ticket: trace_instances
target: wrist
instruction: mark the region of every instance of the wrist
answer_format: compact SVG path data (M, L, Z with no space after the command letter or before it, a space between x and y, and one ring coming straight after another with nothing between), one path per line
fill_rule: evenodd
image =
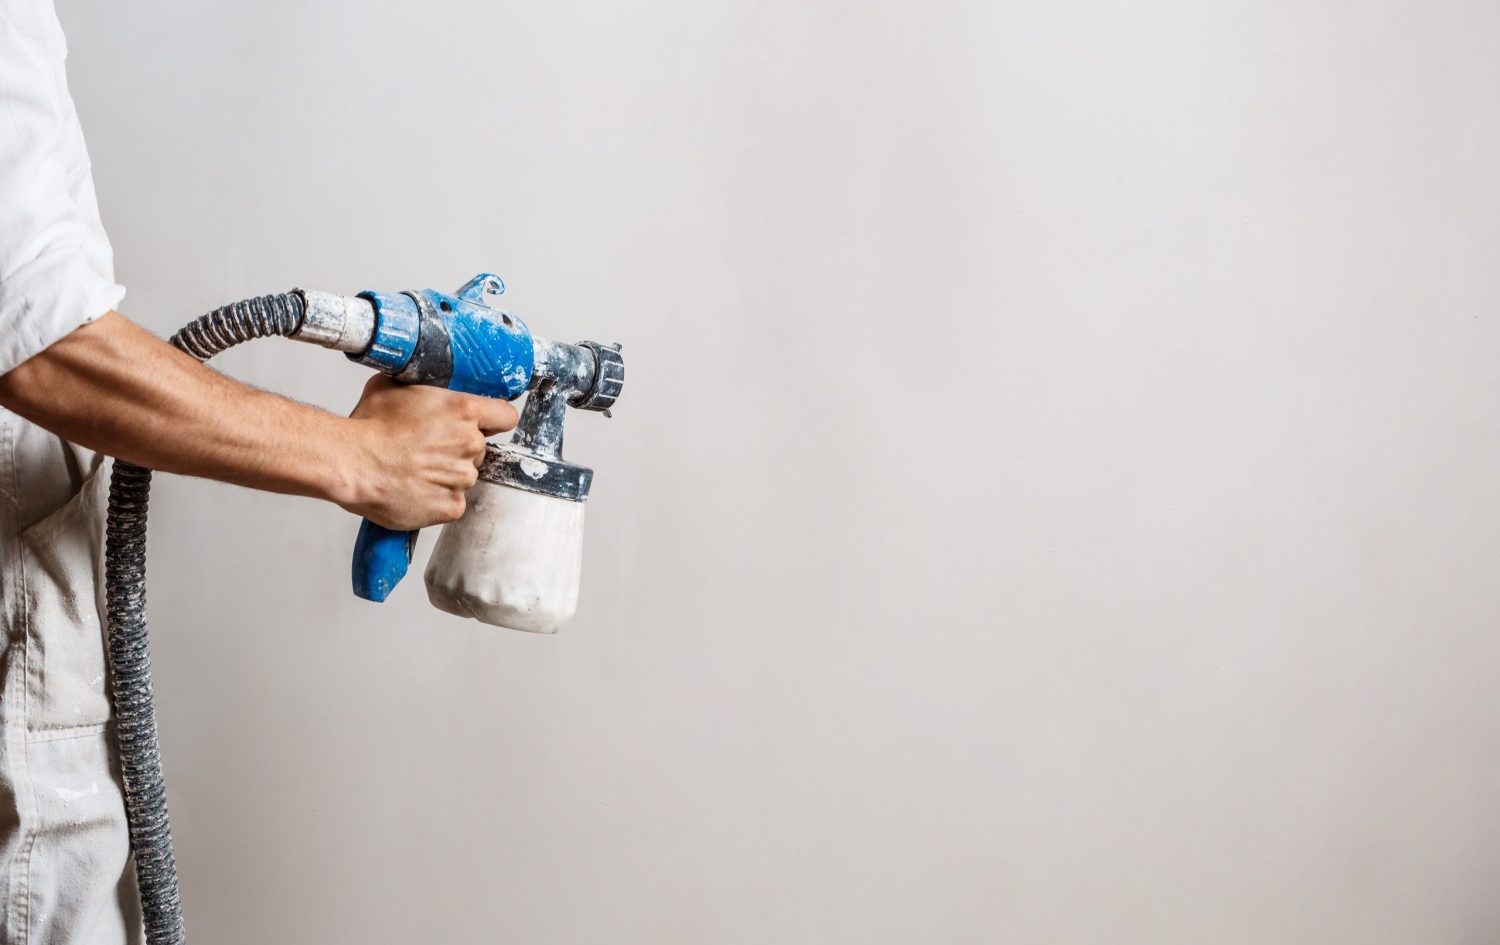
M320 464L320 473L314 485L318 497L346 508L365 504L370 493L369 482L375 467L373 460L375 452L371 447L372 434L370 421L330 416L335 428L329 440L332 446L327 455L328 461Z

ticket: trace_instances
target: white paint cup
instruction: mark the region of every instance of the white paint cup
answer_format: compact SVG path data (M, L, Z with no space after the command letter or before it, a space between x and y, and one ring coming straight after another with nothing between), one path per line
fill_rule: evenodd
M424 575L430 601L439 609L496 626L536 633L553 633L572 616L577 607L581 568L584 504L480 480L467 494L468 508L460 519L443 527Z

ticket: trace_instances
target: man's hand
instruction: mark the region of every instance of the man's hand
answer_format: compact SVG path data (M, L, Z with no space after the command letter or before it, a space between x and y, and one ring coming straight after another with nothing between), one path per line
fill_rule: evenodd
M464 492L474 481L485 437L516 425L516 409L502 401L426 387L402 386L380 376L371 380L350 419L246 386L217 373L112 312L74 331L0 378L0 405L73 442L152 469L208 478L264 490L327 499L390 528L407 529L454 520L464 512Z
M484 454L486 437L514 428L517 421L516 408L504 401L430 387L405 386L377 373L366 384L361 399L351 415L351 433L360 445L350 452L358 458L351 472L352 493L338 502L342 507L388 528L407 530L455 520L465 512L465 493L474 483Z

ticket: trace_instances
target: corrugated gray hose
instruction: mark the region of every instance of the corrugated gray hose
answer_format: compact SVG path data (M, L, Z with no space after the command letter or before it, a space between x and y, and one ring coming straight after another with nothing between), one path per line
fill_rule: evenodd
M185 940L155 718L147 633L145 577L147 508L152 470L116 460L111 480L106 535L107 648L118 746L123 775L125 805L147 939L149 945L181 945ZM203 362L233 345L255 338L293 333L302 323L306 301L299 291L236 302L198 318L169 339L173 345Z

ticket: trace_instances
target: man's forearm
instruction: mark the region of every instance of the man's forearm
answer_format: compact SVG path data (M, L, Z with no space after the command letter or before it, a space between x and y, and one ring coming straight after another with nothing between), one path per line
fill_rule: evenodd
M240 384L215 372L113 312L78 329L0 377L0 405L80 445L154 469L214 479L258 489L327 499L389 528L410 529L454 520L464 512L466 490L474 483L488 436L514 428L518 414L508 402L428 386L400 385L379 374L371 376L353 413L348 419Z
M204 477L276 492L319 497L344 504L355 502L355 472L347 461L354 423L328 412L245 386L212 370L155 337L115 312L80 328L0 378L0 405L80 445L157 470Z

